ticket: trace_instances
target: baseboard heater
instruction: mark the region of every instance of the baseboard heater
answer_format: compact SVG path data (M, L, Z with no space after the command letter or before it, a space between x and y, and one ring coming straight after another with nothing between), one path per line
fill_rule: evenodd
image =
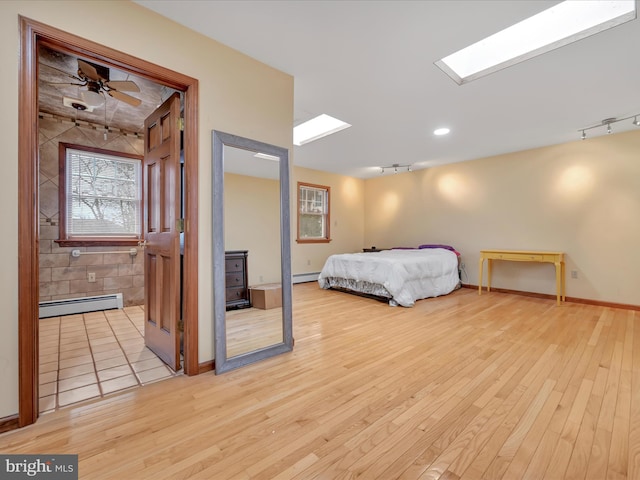
M308 282L317 281L319 276L320 272L311 272L313 273L296 274L292 275L293 279L292 280L293 284Z
M121 292L116 294L104 295L69 299L50 301L44 301L39 303L39 318L47 318L57 316L90 312L95 311L123 308L123 296Z

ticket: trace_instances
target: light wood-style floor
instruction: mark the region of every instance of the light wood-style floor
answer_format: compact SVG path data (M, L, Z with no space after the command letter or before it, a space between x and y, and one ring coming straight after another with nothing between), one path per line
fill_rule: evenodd
M412 308L390 307L383 303L334 291L323 291L313 283L294 286L294 352L219 376L209 373L193 377L180 376L139 389L119 393L91 403L67 407L42 417L35 425L0 436L0 450L4 453L78 453L81 479L352 479L640 479L640 329L637 312L569 303L557 307L554 301L493 292L478 297L476 290L462 289L445 297L420 301Z

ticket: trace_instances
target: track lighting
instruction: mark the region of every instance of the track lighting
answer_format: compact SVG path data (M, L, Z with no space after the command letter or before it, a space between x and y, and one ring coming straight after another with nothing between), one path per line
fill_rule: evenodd
M616 123L633 118L632 125L636 126L640 126L640 120L638 120L638 116L640 116L640 114L636 114L622 118L607 118L603 120L598 124L588 127L579 129L578 132L581 132L581 138L582 140L586 139L586 131L606 126L606 133L610 135L613 131L611 125Z
M391 164L393 165L388 166L380 167L380 174L384 174L386 169L393 169L394 174L398 172L400 168L400 170L404 169L408 172L412 171L411 165L410 165Z

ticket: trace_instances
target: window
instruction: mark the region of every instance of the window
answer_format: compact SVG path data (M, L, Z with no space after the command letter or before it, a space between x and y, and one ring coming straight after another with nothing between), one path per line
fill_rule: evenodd
M60 207L60 244L64 246L87 245L135 245L141 236L142 226L142 177L141 156L76 145L60 143L59 151L60 175L59 199Z
M316 185L298 182L298 236L297 241L300 243L321 243L330 241L329 231L330 221L330 187L326 186Z

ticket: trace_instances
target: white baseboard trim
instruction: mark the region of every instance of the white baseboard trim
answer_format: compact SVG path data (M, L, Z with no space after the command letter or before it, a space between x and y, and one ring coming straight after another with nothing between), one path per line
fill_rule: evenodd
M89 312L111 309L123 309L123 293L93 296L51 301L44 301L39 303L39 318L46 318L56 316L75 314Z
M308 282L317 281L319 276L320 272L310 272L312 273L295 274L291 277L293 277L293 284Z

